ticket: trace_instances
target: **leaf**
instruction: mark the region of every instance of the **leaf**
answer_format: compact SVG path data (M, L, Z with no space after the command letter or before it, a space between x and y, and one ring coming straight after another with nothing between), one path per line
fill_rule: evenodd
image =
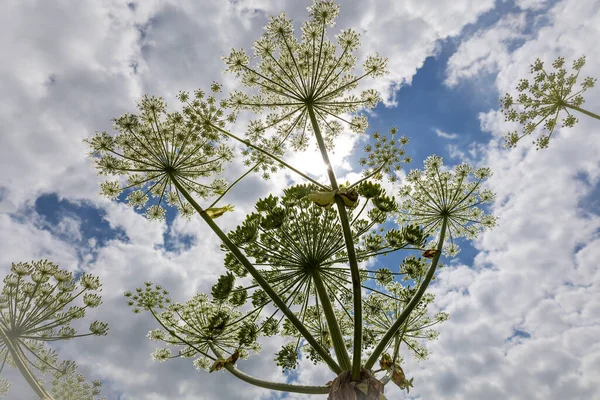
M218 371L222 369L224 367L228 365L234 365L237 360L238 360L239 356L239 351L236 350L231 356L226 359L218 358L220 359L215 360L215 361L209 370L209 373L212 373L214 371Z
M429 258L433 258L440 253L440 251L435 249L429 249L422 253L423 257Z
M225 360L225 364L230 365L234 365L237 360L238 360L240 355L238 350L236 350L232 355Z
M223 207L215 207L209 208L203 211L210 217L210 218L215 219L221 216L225 213L229 211L233 211L235 207L229 204Z
M313 192L308 194L308 198L316 204L321 207L330 207L335 201L335 195L338 194L342 199L346 207L352 207L356 205L359 196L358 192L354 189L349 190L343 189L337 190L339 191Z

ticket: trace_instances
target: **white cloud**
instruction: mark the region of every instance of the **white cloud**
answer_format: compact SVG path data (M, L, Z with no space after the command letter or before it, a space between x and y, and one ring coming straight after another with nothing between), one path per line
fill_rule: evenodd
M454 133L448 133L436 128L435 131L436 135L439 137L446 139L456 139L458 136L458 134Z
M450 87L456 86L461 79L472 78L483 72L492 73L496 72L499 65L505 64L508 57L509 49L508 45L517 40L526 38L522 32L526 25L526 13L505 15L497 22L489 28L478 31L468 39L461 42L457 50L448 61L445 84Z

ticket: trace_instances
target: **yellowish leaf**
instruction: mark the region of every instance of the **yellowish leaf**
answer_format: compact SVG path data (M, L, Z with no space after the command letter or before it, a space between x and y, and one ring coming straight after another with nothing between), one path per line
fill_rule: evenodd
M218 207L210 208L206 209L205 212L210 218L215 219L221 216L225 213L234 210L234 206L230 205L227 205L223 207Z
M316 204L321 207L326 207L330 206L334 203L335 199L335 191L329 191L327 192L315 192L308 194L308 198Z

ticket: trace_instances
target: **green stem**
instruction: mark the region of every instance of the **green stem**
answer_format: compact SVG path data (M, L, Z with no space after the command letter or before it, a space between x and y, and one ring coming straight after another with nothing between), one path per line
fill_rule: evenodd
M280 297L259 272L242 253L239 249L207 214L181 185L171 173L170 178L177 189L195 209L199 213L202 218L217 235L223 243L234 255L272 300L275 304L296 328L299 332L317 352L334 372L339 373L343 371L330 355L327 350L322 347Z
M272 390L305 394L325 394L329 393L330 387L328 386L315 386L295 385L283 383L273 382L256 378L245 373L240 370L233 365L229 364L225 364L224 367L231 373L238 378L252 385ZM223 356L214 345L209 345L217 357L223 359Z
M36 378L27 366L21 356L22 353L14 342L6 334L3 328L0 325L0 341L2 341L8 350L15 365L30 386L41 399L46 400L53 400L53 398Z
M344 202L340 196L336 194L335 199L339 214L348 256L348 261L350 266L353 296L354 320L354 338L353 345L352 380L359 380L360 376L362 348L362 294L361 290L360 277L354 243L349 221ZM331 165L325 145L312 105L307 107L315 135L331 184L332 190L337 191L339 188L333 169Z
M568 104L564 104L565 107L578 111L591 117L596 119L600 120L600 115L598 115L589 111L586 110L579 107Z
M350 370L351 366L350 360L341 331L325 286L321 277L319 271L313 270L311 275L318 295L322 305L329 332L331 336L334 349L337 358L340 365L343 370Z
M347 190L349 190L359 185L363 182L378 174L383 168L386 164L387 162L387 158L386 161L379 167L371 173L366 176L358 181L347 187Z
M229 132L217 126L212 125L210 126L228 136L242 143L247 146L256 150L266 155L275 161L283 165L287 168L324 190L328 190L330 189L296 169L279 158L265 150L259 147L252 144L248 141L244 140Z
M445 217L442 224L440 237L437 246L438 254L433 258L432 263L425 277L418 290L397 319L388 330L375 349L365 364L365 369L370 369L378 359L381 354L386 348L389 342L407 319L410 314L420 301L434 275L441 253L445 236L447 224L447 218Z
M256 169L260 164L260 162L256 164L250 169L242 175L235 181L230 185L227 188L208 208L211 208L215 206L231 189L245 177L250 173Z
M331 183L331 189L335 191L339 189L335 175L335 174L331 165L325 145L312 105L308 105L307 109L311 120L311 122L315 135L319 148L321 154L327 170L327 174Z

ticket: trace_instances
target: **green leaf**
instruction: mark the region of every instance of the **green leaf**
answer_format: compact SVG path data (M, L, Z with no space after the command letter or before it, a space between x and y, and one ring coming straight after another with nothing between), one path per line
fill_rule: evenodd
M227 274L219 277L218 281L212 288L211 292L213 299L220 302L224 301L228 298L230 294L233 289L235 281L235 276L231 272L227 272Z

